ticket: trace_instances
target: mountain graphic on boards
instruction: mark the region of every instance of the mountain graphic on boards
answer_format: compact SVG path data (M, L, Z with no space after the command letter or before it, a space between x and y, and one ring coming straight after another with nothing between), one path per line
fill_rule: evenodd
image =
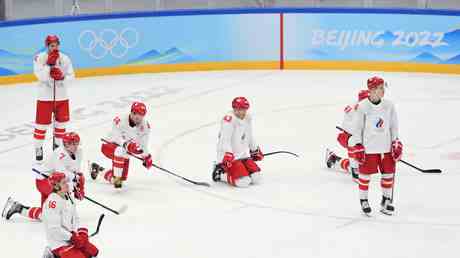
M184 63L196 61L193 58L176 47L173 47L162 53L154 49L151 50L127 62L127 64L133 65L150 64L165 64Z

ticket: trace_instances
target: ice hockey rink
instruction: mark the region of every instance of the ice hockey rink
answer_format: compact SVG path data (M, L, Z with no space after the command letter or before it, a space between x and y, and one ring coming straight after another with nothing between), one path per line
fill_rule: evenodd
M349 257L402 257L457 257L460 252L460 186L460 123L458 114L460 101L460 76L406 73L323 71L225 71L128 75L79 79L70 86L72 116L69 128L80 133L85 157L84 172L88 175L86 160L98 161L107 166L111 165L100 153L101 138L109 132L113 116L128 113L131 100L142 100L149 106L147 117L152 127L150 142L154 163L191 179L210 182L211 188L192 185L155 169L148 171L136 160L131 160L129 179L120 191L101 181L94 182L87 176L86 195L114 208L128 205L127 211L119 217L86 201L80 202L78 209L83 223L93 232L100 214L107 214L99 234L91 240L100 248L100 257L188 257L192 258ZM359 205L358 188L349 175L326 169L324 160L325 148L330 147L341 155L346 154L336 142L336 126L341 122L344 106L356 100L358 91L364 88L366 79L374 75L381 75L390 83L385 97L395 102L400 122L400 137L404 145L404 159L424 168L441 168L442 174L423 174L402 164L398 164L394 201L396 212L391 218L378 212L381 195L379 175L373 176L370 188L370 200L373 211L371 218L363 216ZM0 87L0 169L0 206L11 196L27 205L39 205L39 195L35 188L32 166L33 154L32 123L34 119L36 90L33 84ZM232 188L222 183L212 183L211 175L220 120L230 108L231 99L241 95L246 96L251 103L256 138L265 152L286 150L298 153L299 159L284 155L270 156L260 162L263 172L263 183L246 189ZM46 243L43 225L15 215L10 221L0 220L1 257L41 257ZM46 152L52 146L48 140Z

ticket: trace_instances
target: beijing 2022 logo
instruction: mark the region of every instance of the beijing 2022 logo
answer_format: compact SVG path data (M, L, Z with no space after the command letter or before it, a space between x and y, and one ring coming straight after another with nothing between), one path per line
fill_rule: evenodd
M80 33L78 40L79 46L82 50L86 52L94 59L101 60L109 54L113 57L119 59L124 58L127 54L129 49L134 48L138 44L139 40L139 35L138 31L132 28L126 28L118 32L113 29L104 29L98 32L91 30L85 30Z

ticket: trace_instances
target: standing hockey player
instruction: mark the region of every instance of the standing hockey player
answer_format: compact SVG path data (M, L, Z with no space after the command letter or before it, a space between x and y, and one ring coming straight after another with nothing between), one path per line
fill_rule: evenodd
M45 227L47 242L47 247L45 250L44 258L85 258L96 257L99 252L98 248L89 242L87 228L80 227L79 222L79 218L76 209L75 201L70 195L68 181L64 173L54 172L49 176L49 181L52 191L44 204L43 219L43 223Z
M253 135L252 126L252 120L251 115L247 112L250 106L248 100L243 97L237 97L232 102L233 111L224 116L221 122L221 126L217 148L217 160L222 162L216 166L212 176L214 181L219 181L223 179L233 186L240 187L247 187L251 184L257 184L261 178L261 170L255 162L262 160L264 156L259 146L257 145ZM222 178L223 176L227 178Z
M337 138L337 140L341 146L345 148L347 151L349 153L350 147L348 143L349 139L351 135L349 133L352 129L353 115L355 114L360 102L361 101L368 98L369 94L369 90L361 90L358 95L358 103L347 105L344 109L344 118L341 126L345 131L340 132ZM337 168L346 173L350 173L354 181L358 183L358 170L359 164L355 160L350 158L350 154L347 154L349 158L342 158L337 155L333 152L327 148L326 153L326 164L328 168Z
M70 132L63 135L63 145L55 150L50 158L43 167L41 172L60 172L65 174L67 179L72 183L73 187L74 197L80 200L84 199L85 191L84 193L85 180L84 175L80 172L82 157L82 151L79 146L80 138L78 134L74 132ZM53 190L48 177L47 179L44 175L33 172L36 177L36 187L41 196L41 202L40 207L31 207L25 206L18 202L9 197L1 216L8 220L12 217L11 216L17 213L34 220L40 220L44 203Z
M73 80L75 76L71 61L66 55L59 51L60 42L58 37L54 35L50 35L46 37L45 44L47 51L39 54L34 57L34 73L39 82L39 92L36 107L36 123L34 133L36 161L43 161L43 144L47 130L52 121L52 114L54 114L54 136L56 140L53 150L62 144L62 137L65 132L66 124L69 120L69 101L67 93L67 88L69 81Z
M150 130L150 125L144 118L147 112L147 109L144 103L138 102L134 102L131 107L131 111L129 115L121 117L115 117L113 121L113 127L111 132L106 140L112 143L103 143L101 149L103 154L112 161L112 169L105 171L104 176L105 180L114 185L115 188L122 188L122 182L127 180L128 176L130 154L139 155L143 160L143 166L149 169L152 167L152 157L149 151L148 146ZM104 171L105 169L96 163L92 163L90 168L91 172L91 177L95 180L100 172Z
M359 189L360 201L362 209L365 214L369 214L371 210L368 200L368 191L371 175L380 172L381 174L381 186L383 194L381 204L381 212L390 216L394 211L394 207L392 203L392 191L396 162L400 160L402 156L403 146L398 137L398 121L396 111L392 102L383 98L385 91L385 83L383 79L378 77L371 77L367 82L369 93L369 98L360 102L353 119L351 135L349 142L350 146L350 153L355 160L360 164L359 169Z

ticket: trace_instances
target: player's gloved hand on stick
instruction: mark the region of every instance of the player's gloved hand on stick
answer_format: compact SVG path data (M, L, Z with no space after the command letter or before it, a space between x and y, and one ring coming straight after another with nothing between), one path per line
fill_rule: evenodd
M226 152L224 156L222 161L222 165L224 169L224 170L228 170L232 165L233 160L234 162L234 157L233 153L229 152Z
M73 244L75 248L80 249L84 247L88 241L88 237L87 233L85 238L85 235L78 232L72 232L72 236L70 240L72 244ZM80 229L79 230L80 232Z
M74 189L74 197L79 200L83 200L85 196L85 179L83 174L81 173L77 173L76 179L76 183Z
M50 70L50 77L57 81L65 79L64 78L64 76L62 72L59 68L55 67L52 67Z
M255 161L259 161L263 160L264 156L259 146L256 150L251 150L250 153L251 159Z
M401 160L402 156L403 149L403 145L401 141L398 139L397 139L392 142L392 146L391 150L392 152L392 156L394 160L396 162Z
M351 135L345 132L341 132L338 136L337 139L340 145L343 147L348 149L349 148L348 143L349 139Z
M363 145L362 144L358 144L354 146L349 148L349 153L350 157L355 159L359 164L363 164L365 160L365 149Z
M98 255L99 251L97 247L91 243L89 242L88 229L86 228L79 228L78 231L77 230L79 236L81 236L84 240L84 246L81 247L80 250L89 257L95 257Z
M83 240L84 238L87 242L88 240L88 229L84 227L80 227L79 229L78 227L77 233L83 237Z
M130 153L138 155L138 154L142 154L143 152L140 146L137 142L133 141L129 141L124 144L125 150L129 152Z
M58 50L54 50L48 54L47 63L46 61L47 65L53 66L57 64L56 63L59 58L59 52Z
M152 158L151 154L149 154L143 157L143 166L147 168L148 169L150 169L152 166L153 165Z

